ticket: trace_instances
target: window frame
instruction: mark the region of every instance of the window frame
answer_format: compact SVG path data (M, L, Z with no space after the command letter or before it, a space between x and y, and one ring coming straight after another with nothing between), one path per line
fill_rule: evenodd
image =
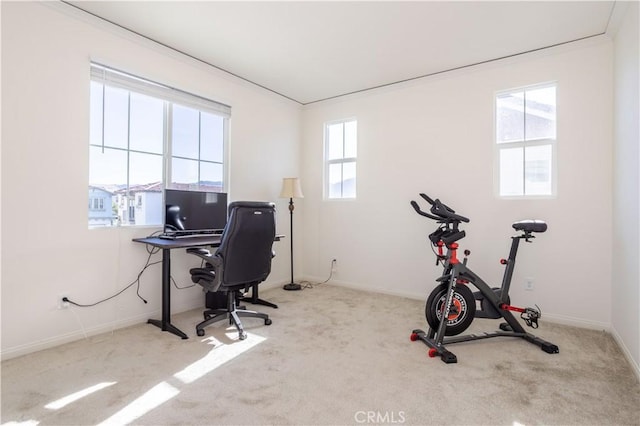
M329 121L324 123L323 152L324 171L323 182L323 199L334 201L341 200L353 200L357 199L357 180L358 136L358 121L356 117L341 119ZM343 166L346 164L354 164L356 170L354 174L355 184L353 196L344 196L344 177L340 182L340 197L331 197L331 183L329 179L330 175L330 167L335 164L339 164ZM330 126L338 124L342 124L343 137L342 146L342 157L331 159L329 153L330 149L329 130ZM355 156L345 157L345 130L346 124L354 122L356 127Z
M558 181L557 162L558 118L559 114L558 105L558 98L559 86L556 80L496 91L493 98L493 137L492 142L494 154L494 193L497 198L510 200L527 199L553 199L557 197L557 185ZM555 124L556 126L554 138L542 138L527 140L525 135L522 140L516 141L498 142L498 99L500 95L519 92L524 92L526 101L526 92L542 89L551 87L555 87ZM526 194L526 174L527 173L525 152L527 148L547 146L551 147L550 182L550 194ZM506 195L501 195L501 168L500 155L503 150L513 148L523 148L523 156L522 171L523 175L522 190L522 194ZM526 103L523 112L523 116L526 117ZM523 129L526 129L526 120L523 120Z
M132 174L130 167L131 163L130 157L132 153L161 157L162 166L160 185L162 189L175 188L190 190L210 190L210 186L202 187L201 168L203 163L219 164L222 168L221 172L222 186L214 192L228 192L229 184L229 129L231 113L230 106L125 72L94 62L90 62L90 87L94 82L102 86L102 116L101 121L102 133L99 137L100 144L96 144L91 137L88 142L89 148L107 149L126 153L126 194L122 198L126 200L126 206L120 206L122 210L130 212L132 207L138 206L137 201L132 198L131 188L137 185L131 182ZM162 102L162 153L137 149L131 146L130 133L128 133L126 147L111 146L105 145L104 117L105 109L105 94L107 86L126 91L128 100L127 120L131 121L131 98L133 94L149 97ZM197 182L193 184L174 184L172 165L173 156L174 122L173 109L175 104L198 111L198 151L197 158L189 158L198 164ZM201 151L202 137L202 113L207 113L222 118L222 161L205 160ZM140 224L130 223L130 215L128 223L117 221L106 228L158 226L163 224ZM91 225L91 209L88 210L90 230L106 226ZM93 118L93 111L88 114ZM94 186L89 181L89 187Z

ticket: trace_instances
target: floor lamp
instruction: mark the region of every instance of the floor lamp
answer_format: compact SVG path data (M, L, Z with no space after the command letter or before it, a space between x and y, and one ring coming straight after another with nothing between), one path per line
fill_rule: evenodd
M282 198L289 198L290 226L290 236L291 266L291 279L290 283L284 285L284 290L301 290L302 286L299 284L294 282L293 263L293 219L294 205L293 198L303 198L299 178L283 178L282 190L280 196Z

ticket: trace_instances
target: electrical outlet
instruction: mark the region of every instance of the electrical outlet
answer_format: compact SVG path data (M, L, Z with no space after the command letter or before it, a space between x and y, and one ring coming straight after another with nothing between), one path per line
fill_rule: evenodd
M335 259L332 259L331 267L331 271L333 272L337 271L337 259L333 258Z
M534 279L530 277L526 277L524 281L524 289L528 291L533 291L534 289Z
M70 305L69 302L63 300L64 298L68 298L69 297L65 295L67 294L60 294L59 296L58 294L57 305L58 309L68 309Z

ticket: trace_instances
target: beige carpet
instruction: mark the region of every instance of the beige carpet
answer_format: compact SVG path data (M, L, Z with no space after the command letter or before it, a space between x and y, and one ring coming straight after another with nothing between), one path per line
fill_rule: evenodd
M408 339L412 329L426 327L423 302L396 297L362 292L323 284L298 292L287 292L279 288L261 291L261 297L279 304L281 308L256 307L272 316L271 327L256 319L243 320L250 337L244 341L237 340L237 333L223 322L208 328L205 337L196 337L194 325L202 318L199 310L172 316L173 322L191 337L184 341L147 323L2 362L2 425L29 422L45 425L136 424L143 425L280 425L408 424L415 425L540 425L640 425L640 384L612 338L606 333L550 324L542 320L536 334L560 346L560 353L551 355L520 339L498 338L449 346L458 357L458 365L428 358L426 345ZM494 331L499 321L475 320L471 331Z

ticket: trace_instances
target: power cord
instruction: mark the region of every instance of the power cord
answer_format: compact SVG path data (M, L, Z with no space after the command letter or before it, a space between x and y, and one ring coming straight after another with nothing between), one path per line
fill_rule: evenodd
M62 301L78 307L92 307L105 302L114 298L118 296L137 283L136 293L139 298L146 304L149 302L140 295L140 279L143 274L148 267L161 263L163 261L150 262L152 256L160 251L160 249L152 246L146 245L146 249L149 255L144 266L137 276L135 280L114 295L90 304L84 304L78 303L73 301L67 297L63 297ZM160 231L156 231L148 236L151 237L155 236Z
M82 304L75 302L71 300L67 297L63 297L61 301L66 302L78 307L92 307L105 302L114 298L118 296L137 283L136 293L139 298L146 304L147 300L143 298L140 294L140 279L142 275L148 267L161 263L163 261L150 262L151 256L160 250L155 249L147 250L149 253L146 263L142 270L138 274L136 279L117 293L104 299L98 301L94 303L88 304Z
M308 281L302 281L300 284L302 285L302 289L304 289L308 288L313 289L314 284L315 285L319 285L324 284L331 280L333 274L335 259L331 261L330 272L329 277L325 280L321 282L317 283L313 283Z

